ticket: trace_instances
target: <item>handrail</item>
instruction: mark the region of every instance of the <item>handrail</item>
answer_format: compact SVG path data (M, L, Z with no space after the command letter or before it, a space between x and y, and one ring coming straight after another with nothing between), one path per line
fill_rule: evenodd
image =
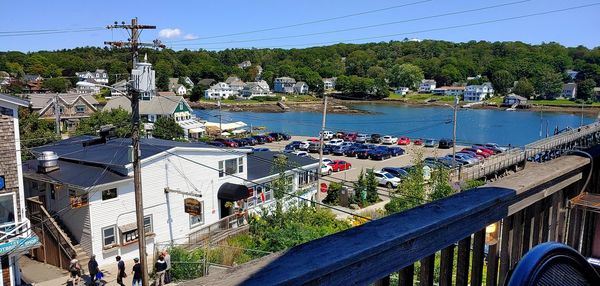
M55 221L45 208L41 202L34 198L27 198L27 202L28 201L37 205L36 208L41 211L43 215L40 218L42 225L46 227L57 241L64 253L68 255L72 258L76 253L75 247L72 244L66 235L62 230L56 223ZM48 224L52 226L52 228L48 227Z
M24 227L25 232L29 229L30 229L29 224L29 220L27 220L22 222L5 225L2 226L2 228L6 228L14 225L14 227L9 231L8 232L0 231L1 237L0 236L0 241L4 241L5 239L9 238L16 232ZM23 232L21 232L14 236L17 236L23 234Z

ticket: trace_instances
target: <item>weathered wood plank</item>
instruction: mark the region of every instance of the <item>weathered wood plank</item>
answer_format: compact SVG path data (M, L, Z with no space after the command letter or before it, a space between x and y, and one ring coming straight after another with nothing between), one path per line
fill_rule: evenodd
M469 236L459 241L458 245L457 256L456 284L458 286L467 286L469 278L469 268L471 244L471 237Z
M522 226L523 230L522 235L521 248L520 252L522 257L528 251L530 246L531 228L531 222L533 218L533 206L529 206L529 207L523 210L523 221Z
M452 244L441 251L440 264L440 275L439 282L440 286L451 286L452 284L453 273L454 255L454 244Z
M500 239L501 247L500 245L499 278L499 285L504 285L507 274L510 268L510 249L511 249L510 245L512 222L512 215L507 218L503 219Z
M498 244L493 244L495 245L490 245L489 248L487 259L486 284L486 286L495 286L497 285L498 277Z
M387 276L379 280L374 283L374 286L390 286L390 276Z
M421 260L420 263L420 271L419 275L420 285L425 286L425 285L432 286L434 281L433 276L434 278L434 268L435 254L428 256Z
M566 218L565 199L565 191L560 191L562 192L558 192L557 220L556 239L557 242L564 243L565 241L565 231L566 229L565 224Z
M542 218L541 239L541 243L546 242L548 242L548 238L550 233L550 229L549 220L551 209L551 199L549 198L545 198L547 199L542 200L543 212Z
M414 282L414 264L411 264L399 271L399 281L398 285L401 286L413 286Z
M522 251L522 244L521 246L523 231L523 210L513 215L512 239L510 264L511 270L515 266L522 256L521 249Z
M550 229L549 236L549 241L556 241L557 237L557 233L556 235L557 229L558 213L559 201L559 197L558 193L556 193L552 195L551 200L552 202L550 214L550 221L549 225Z
M541 229L542 225L543 209L541 203L541 201L538 201L534 206L534 210L533 229L532 233L531 242L532 247L534 247L540 243Z
M482 229L474 234L473 239L472 256L471 277L471 281L470 285L482 285L484 258L485 234L485 229Z

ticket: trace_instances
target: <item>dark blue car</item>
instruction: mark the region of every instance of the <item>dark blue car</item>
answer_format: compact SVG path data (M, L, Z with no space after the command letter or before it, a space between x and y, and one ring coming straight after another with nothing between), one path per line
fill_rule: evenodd
M300 148L300 145L303 143L300 141L292 141L292 142L286 145L285 148L286 149L296 150Z
M373 160L382 160L386 159L391 158L391 154L387 149L379 148L375 148L370 150L367 152L369 158Z
M335 146L332 151L334 152L331 152L335 155L340 156L344 155L346 150L347 150L352 147L346 146Z
M405 150L399 147L388 147L388 149L390 152L392 156L399 156L404 154L405 152Z
M256 135L251 137L255 139L256 141L257 139L257 144L262 144L266 143L266 137L264 136L258 135Z
M408 176L408 172L405 170L401 168L389 167L385 167L381 170L387 172L401 179L407 176Z
M214 141L207 143L209 144L217 147L221 147L224 148L225 146L222 142Z
M245 137L247 138L243 138L248 142L248 145L253 146L259 143L258 142L255 138L249 137Z

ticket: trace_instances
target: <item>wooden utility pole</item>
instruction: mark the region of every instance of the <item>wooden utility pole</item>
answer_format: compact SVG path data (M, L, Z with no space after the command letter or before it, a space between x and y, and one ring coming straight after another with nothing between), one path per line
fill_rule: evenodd
M324 138L324 134L326 126L327 101L327 95L323 94L324 99L324 103L322 119L322 126L320 134L319 158L319 162L317 172L318 170L318 173L316 200L318 204L316 205L318 209L320 207L321 199L321 178L323 174L322 173L323 156Z
M56 94L53 98L53 105L55 116L55 131L57 135L59 138L60 140L61 132L60 128L61 126L60 111L60 107L58 98L58 94Z
M132 160L134 175L134 189L136 209L136 219L138 235L139 258L142 271L142 286L149 286L148 266L147 262L146 241L144 230L144 222L143 201L141 184L140 143L140 132L139 103L139 91L127 85L127 91L130 96L132 112L132 132L133 160ZM107 26L108 30L118 28L129 30L130 34L129 42L103 42L116 48L129 47L132 53L132 68L135 69L138 61L138 51L140 47L159 47L164 48L157 39L153 44L145 44L139 42L139 36L142 29L155 29L157 26L143 25L139 25L137 18L132 18L130 26L124 23L111 25Z

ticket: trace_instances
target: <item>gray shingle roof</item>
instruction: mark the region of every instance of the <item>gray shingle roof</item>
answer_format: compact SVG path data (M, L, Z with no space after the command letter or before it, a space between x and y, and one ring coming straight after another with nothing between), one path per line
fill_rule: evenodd
M43 109L52 103L53 97L57 95L63 101L68 105L72 105L76 102L78 98L82 98L90 104L90 105L95 106L99 104L97 100L95 99L93 95L89 94L70 93L52 94L48 93L46 94L31 94L27 95L31 104L33 109Z
M283 154L279 152L262 151L260 152L255 152L247 155L248 169L248 180L254 180L274 175L278 173L275 167L275 156ZM319 161L309 157L301 157L291 154L286 154L288 162L286 166L286 171L308 166L316 163Z
M180 102L184 101L184 104L187 104L184 99L180 96L155 96L149 100L144 100L140 101L140 114L147 114L172 115L175 110ZM109 110L121 108L131 113L131 103L129 99L122 96L117 96L119 97L114 97L108 101L103 110Z

